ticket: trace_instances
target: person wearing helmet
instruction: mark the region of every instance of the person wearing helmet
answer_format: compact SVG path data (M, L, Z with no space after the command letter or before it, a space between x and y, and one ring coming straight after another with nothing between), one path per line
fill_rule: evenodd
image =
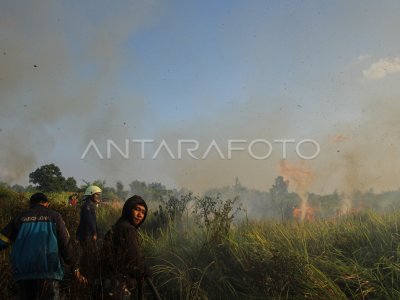
M49 209L49 201L46 195L42 193L34 193L30 198L30 208L17 216L0 232L0 250L6 249L9 244L13 245L11 253L11 260L14 279L17 281L19 295L19 299L59 299L59 281L63 279L64 271L61 259L73 269L75 278L81 283L86 283L86 278L81 275L79 269L76 268L76 261L68 232L64 222L60 214L53 210Z
M82 272L88 279L92 280L96 277L97 271L96 267L98 263L96 259L98 256L96 243L98 232L96 214L96 205L100 203L102 190L98 186L92 185L87 187L83 197L83 202L80 213L80 219L76 234L76 237L79 242L81 247L80 260L80 267Z
M77 230L77 241L84 242L89 239L96 241L97 239L97 224L95 208L96 204L100 203L102 190L98 187L93 185L87 188L84 194L83 200L84 202L81 208L80 217L80 221Z
M111 299L123 299L128 295L133 295L138 293L138 285L145 275L149 275L150 271L145 265L145 259L141 249L138 228L142 225L146 218L147 214L147 204L140 196L136 195L126 200L123 207L121 216L118 220L107 233L104 239L103 247L101 252L102 264L102 273L106 280L104 285L106 290L105 296Z

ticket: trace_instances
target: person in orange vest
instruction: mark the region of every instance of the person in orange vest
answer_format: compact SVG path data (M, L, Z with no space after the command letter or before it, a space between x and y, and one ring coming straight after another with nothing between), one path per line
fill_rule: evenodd
M75 193L71 195L70 195L68 200L68 204L72 206L76 206L77 204L78 199L78 195L79 194Z

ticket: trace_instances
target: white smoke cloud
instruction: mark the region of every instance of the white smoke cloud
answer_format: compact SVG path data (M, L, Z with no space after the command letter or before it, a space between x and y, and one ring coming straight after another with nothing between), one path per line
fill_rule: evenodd
M371 59L371 55L369 54L362 54L358 56L357 60L361 62L362 61L368 60L370 57Z
M0 170L0 180L12 183L27 179L27 174L44 162L43 157L50 157L57 147L66 149L52 156L55 161L46 161L58 164L67 156L73 160L73 155L67 152L69 143L87 143L87 137L94 138L99 135L117 138L126 131L129 126L135 126L143 113L143 97L137 96L134 90L129 90L120 84L121 71L132 66L132 55L128 59L124 53L126 45L138 30L148 25L162 8L154 2L122 4L114 3L112 9L105 8L109 3L104 1L70 2L33 0L25 3L5 0L0 5L0 156L2 163ZM79 164L79 158L77 154L73 164ZM123 107L119 103L130 103ZM67 143L66 135L71 139Z
M362 73L364 78L370 80L377 80L385 78L387 75L391 74L400 73L400 57L397 57L393 58L384 58L380 59L376 62L372 63L368 69L363 71Z

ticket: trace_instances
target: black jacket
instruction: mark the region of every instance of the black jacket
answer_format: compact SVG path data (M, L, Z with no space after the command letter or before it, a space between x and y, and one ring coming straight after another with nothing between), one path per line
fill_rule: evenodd
M138 230L137 228L143 223L147 215L147 206L144 200L140 197L135 195L127 200L124 205L121 217L118 220L112 227L105 237L102 250L102 257L104 269L103 271L106 276L113 276L117 274L124 276L128 276L136 278L144 273L144 269L145 259L140 246L140 240ZM139 225L135 226L132 217L132 210L136 204L140 204L146 207L146 213L142 221Z
M77 230L76 237L78 241L82 242L93 236L98 234L96 215L95 206L93 202L90 200L92 199L90 196L86 198L84 203L81 208L80 217L80 221Z

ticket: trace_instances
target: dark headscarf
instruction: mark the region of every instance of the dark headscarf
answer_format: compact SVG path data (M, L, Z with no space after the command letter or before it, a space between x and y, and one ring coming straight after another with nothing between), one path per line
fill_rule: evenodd
M135 195L126 200L122 210L122 214L119 220L128 220L133 226L134 224L132 214L132 210L137 204L142 205L146 208L146 212L143 219L141 223L136 226L137 227L138 227L143 223L146 218L147 214L147 205L143 198L137 195Z

